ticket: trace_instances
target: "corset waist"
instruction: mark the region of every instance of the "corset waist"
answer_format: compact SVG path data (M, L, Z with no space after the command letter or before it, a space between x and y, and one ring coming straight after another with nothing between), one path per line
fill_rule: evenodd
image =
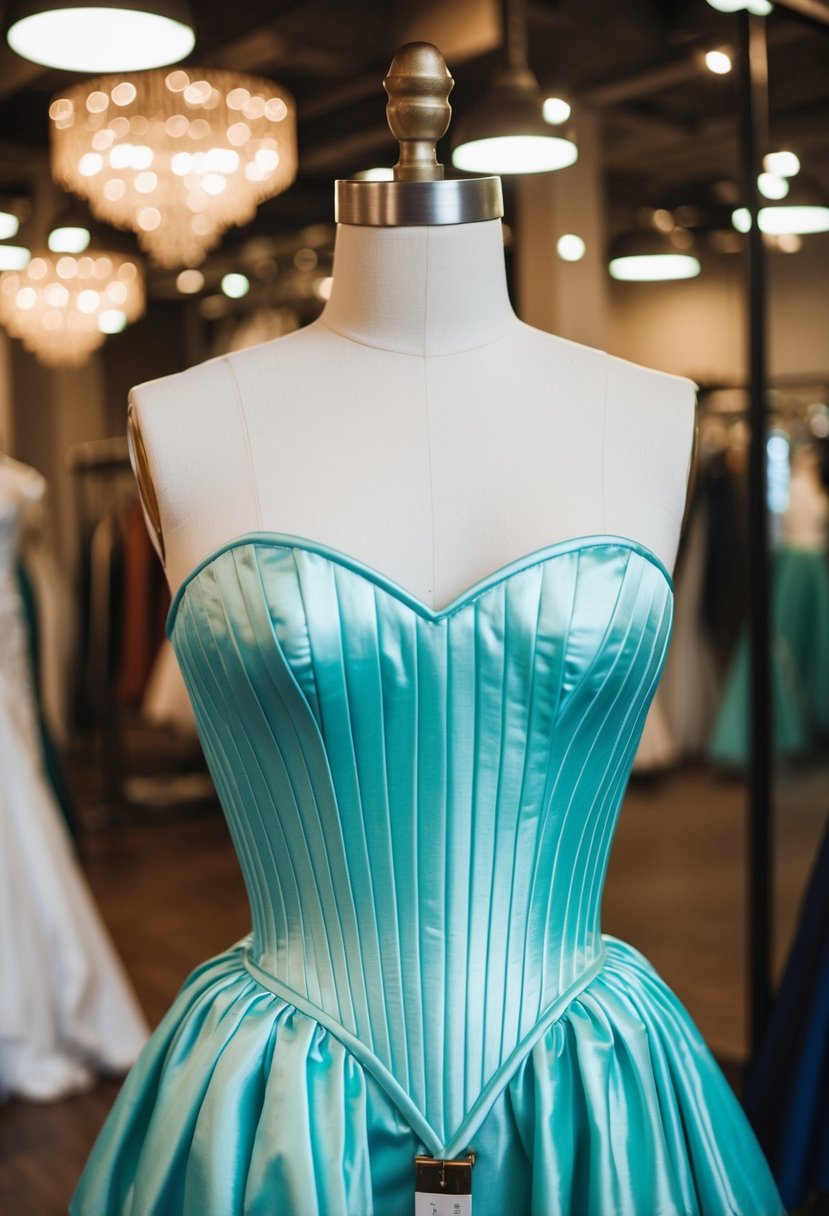
M420 1137L425 1149L435 1157L447 1160L454 1159L470 1146L472 1138L495 1102L544 1033L566 1013L572 1003L600 973L605 961L605 948L545 1010L535 1024L521 1039L486 1083L465 1113L460 1125L445 1138L430 1123L427 1117L386 1066L361 1040L327 1013L254 962L250 943L243 952L244 965L252 979L272 993L325 1027L356 1057L390 1098L403 1117ZM458 1044L458 1056L462 1055L462 1045Z

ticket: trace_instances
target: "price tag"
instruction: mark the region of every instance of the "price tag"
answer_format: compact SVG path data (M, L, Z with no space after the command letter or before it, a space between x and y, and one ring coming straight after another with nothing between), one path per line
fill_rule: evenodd
M415 1198L415 1216L472 1216L471 1178L474 1153L466 1158L459 1161L446 1161L420 1156L416 1157Z

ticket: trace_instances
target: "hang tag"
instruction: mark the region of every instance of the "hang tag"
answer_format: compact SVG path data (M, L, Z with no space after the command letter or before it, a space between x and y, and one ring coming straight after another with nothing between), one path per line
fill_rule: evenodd
M416 1157L415 1184L415 1216L471 1216L472 1210L471 1182L474 1153L462 1160L447 1161L421 1156Z

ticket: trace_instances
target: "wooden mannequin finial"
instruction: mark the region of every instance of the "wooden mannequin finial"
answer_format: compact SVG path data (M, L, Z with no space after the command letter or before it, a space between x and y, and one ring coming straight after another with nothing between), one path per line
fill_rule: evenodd
M400 144L399 160L394 169L395 181L431 181L444 179L443 167L436 160L435 145L447 130L452 112L448 100L454 81L439 50L429 42L412 42L398 49L383 83L389 98L386 112L391 131Z

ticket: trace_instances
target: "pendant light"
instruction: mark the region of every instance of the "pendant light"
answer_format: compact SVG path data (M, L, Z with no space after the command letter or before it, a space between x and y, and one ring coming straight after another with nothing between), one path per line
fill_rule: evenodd
M798 175L790 180L790 187L783 202L766 204L759 208L759 227L763 233L775 236L816 234L829 231L829 208L826 204L825 194L814 186L810 180ZM745 207L739 207L732 212L732 225L738 232L747 233L751 226L750 211Z
M457 125L452 161L455 167L467 172L490 174L514 174L547 172L567 167L577 160L578 150L570 134L559 126L555 131L543 116L543 100L537 80L526 62L527 30L525 0L502 0L502 15L504 35L503 60L483 98L468 111Z
M613 242L608 269L611 277L618 281L633 282L648 282L685 280L697 277L701 269L699 260L685 248L679 248L668 233L648 229L626 233Z
M8 244L0 241L0 272L24 269L30 261L31 253L27 247L15 244Z
M7 5L6 36L9 46L23 58L48 67L89 73L137 70L171 64L189 55L195 43L192 14L187 0L133 0L128 4L114 0L14 0Z

